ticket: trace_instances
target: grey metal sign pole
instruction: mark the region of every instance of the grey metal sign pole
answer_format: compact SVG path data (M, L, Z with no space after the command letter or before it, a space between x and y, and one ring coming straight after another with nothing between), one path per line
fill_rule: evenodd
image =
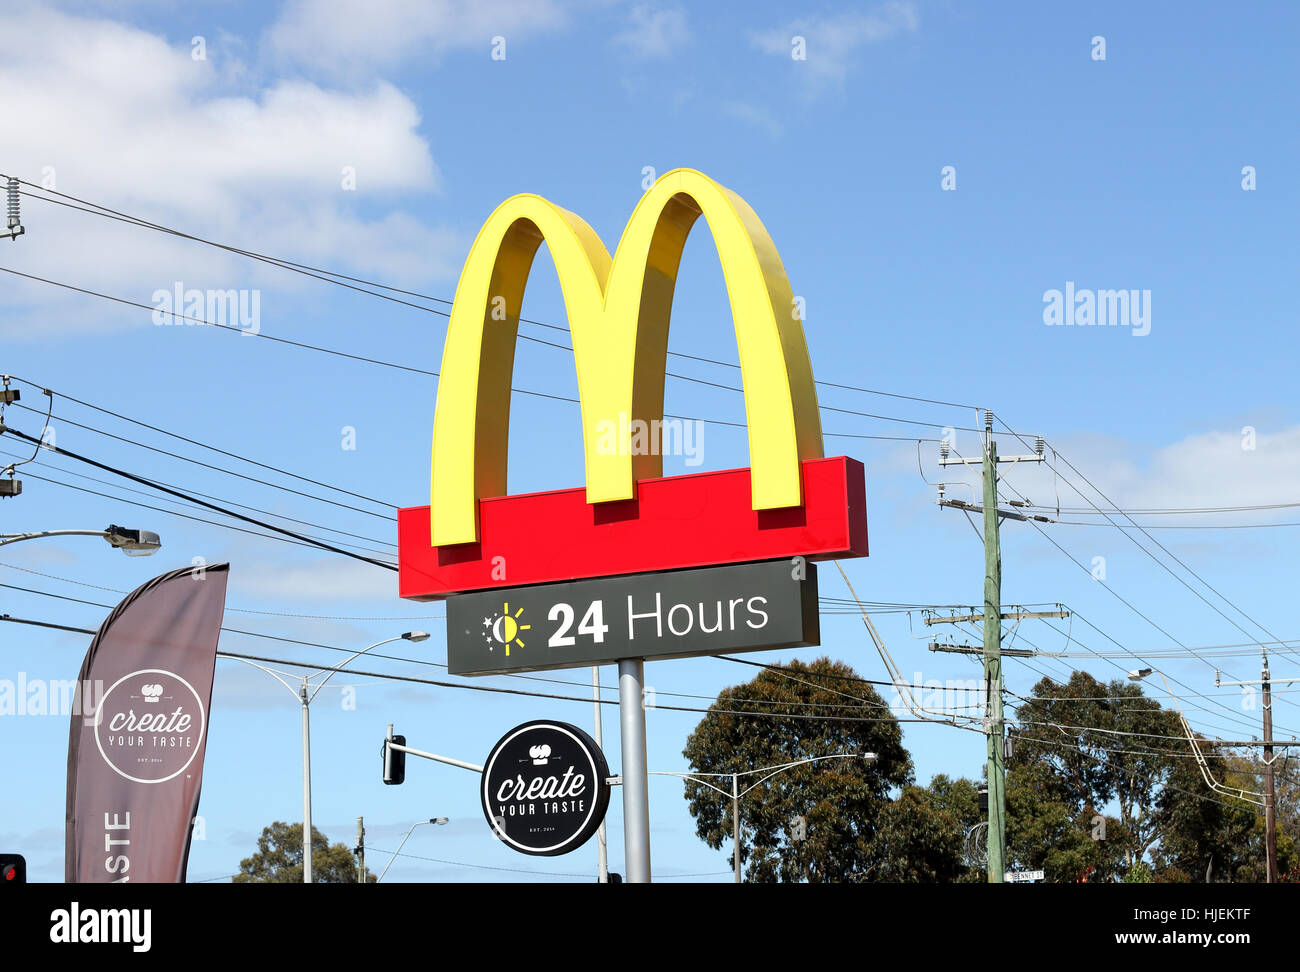
M622 659L618 661L622 763L621 770L624 811L624 832L626 881L630 883L650 883L651 877L648 803L648 777L644 696L644 661L640 659Z
M599 666L592 666L592 682L594 717L594 738L598 748L603 748L603 727L601 705ZM597 831L598 867L598 883L608 883L608 871L606 829L603 819Z

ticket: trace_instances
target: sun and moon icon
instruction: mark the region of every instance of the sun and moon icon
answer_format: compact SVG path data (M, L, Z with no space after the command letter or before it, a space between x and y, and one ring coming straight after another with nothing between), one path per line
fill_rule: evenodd
M490 650L494 650L497 644L505 646L505 655L509 657L511 644L521 648L526 646L524 641L519 637L520 633L531 629L531 625L520 623L519 619L525 609L521 608L511 614L508 602L504 602L502 613L484 618L483 623L485 628L484 639Z

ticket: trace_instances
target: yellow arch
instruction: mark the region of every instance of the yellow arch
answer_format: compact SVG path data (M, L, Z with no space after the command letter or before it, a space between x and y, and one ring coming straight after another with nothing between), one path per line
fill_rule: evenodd
M794 313L793 295L777 250L758 216L741 197L694 170L677 169L662 175L634 208L613 259L586 221L538 196L526 193L508 198L487 219L470 250L456 292L446 337L434 421L431 480L431 543L437 547L478 540L478 499L505 494L511 383L520 307L536 249L546 241L557 270L572 335L582 414L588 503L632 499L636 480L662 475L661 455L602 448L602 428L626 428L629 421L662 419L670 311L680 259L690 227L703 214L714 236L730 300L739 353L747 415L754 510L802 505L800 460L822 457L822 438L814 383L802 328Z

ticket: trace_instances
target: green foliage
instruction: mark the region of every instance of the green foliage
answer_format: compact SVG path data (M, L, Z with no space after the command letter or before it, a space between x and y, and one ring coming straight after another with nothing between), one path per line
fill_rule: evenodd
M944 774L936 774L927 789L932 807L938 812L946 814L955 826L959 835L961 860L952 880L963 883L980 883L986 880L986 867L965 860L966 836L970 829L984 820L979 809L979 788L975 782L963 778L953 779Z
M1185 801L1169 809L1170 826L1154 856L1157 880L1210 881L1219 882L1264 882L1266 878L1264 818L1259 806L1222 794L1208 794L1214 799ZM1300 831L1300 783L1293 781L1287 769L1288 759L1279 759L1275 765L1277 804L1277 851L1279 876L1300 873L1296 836ZM1262 791L1261 764L1233 754L1213 759L1212 768L1219 782L1249 791ZM1186 767L1178 784L1184 788L1205 787L1194 767Z
M256 853L240 862L240 873L233 878L234 883L303 883L302 824L276 821L264 829L258 840ZM341 843L329 844L327 838L313 826L312 831L312 883L357 883L357 863L352 850ZM376 877L367 868L366 877L368 883L375 883Z
M751 682L724 690L688 739L684 753L695 774L728 774L820 756L867 751L879 754L874 764L858 758L824 760L791 768L758 783L761 773L740 777L740 788L758 784L740 800L741 848L747 880L758 882L838 882L886 879L881 875L946 873L948 851L941 839L933 856L911 871L887 865L889 847L913 847L929 830L942 831L942 823L922 823L911 829L896 815L884 818L892 790L912 783L912 763L901 741L901 729L876 691L858 680L850 666L823 658L809 664L790 662L789 673L764 669ZM732 813L729 775L711 780L729 793L724 794L689 779L684 792L699 835L710 847L731 851ZM806 819L806 840L791 840L791 823L797 815ZM716 710L763 711L763 719ZM809 715L829 716L824 721L800 718ZM887 834L878 841L878 832L888 823Z
M1169 809L1192 797L1169 785L1179 773L1180 757L1190 756L1177 715L1145 696L1140 685L1120 679L1104 684L1085 672L1075 672L1065 685L1045 678L1034 687L1031 699L1017 709L1021 728L1016 734L1016 753L1009 765L1009 776L1028 770L1033 778L1048 785L1052 802L1063 804L1074 818L1082 815L1086 809L1116 805L1119 817L1106 821L1104 840L1108 847L1076 855L1096 870L1091 880L1120 880L1157 845L1168 823Z
M932 883L957 881L964 876L966 869L962 859L964 831L958 814L930 789L908 785L897 799L887 804L881 813L873 846L880 863L872 875L876 880L900 883Z
M897 723L871 686L857 681L850 666L824 658L810 664L790 663L788 672L764 670L751 682L724 691L688 740L685 752L694 772L727 774L826 754L867 750L881 754L876 765L845 759L791 768L758 786L739 801L747 881L879 881L892 882L983 881L984 867L963 859L968 831L981 822L977 782L937 775L926 788L913 785L913 769ZM1044 870L1047 882L1148 882L1264 881L1264 815L1258 806L1209 789L1192 757L1178 715L1145 696L1140 685L1122 680L1103 682L1077 671L1065 685L1044 678L1017 709L1016 746L1007 771L1007 867L1013 870ZM1300 785L1281 756L1276 764L1279 873L1283 881L1300 881ZM730 776L713 779L727 794L688 781L686 795L700 838L731 856ZM1209 772L1224 784L1253 792L1261 789L1260 762L1204 747ZM788 826L796 815L807 820L807 840L792 842ZM744 709L788 717L759 719L716 711ZM805 713L833 717L823 722L796 718ZM862 715L886 721L853 722Z
M1076 810L1065 797L1060 781L1047 765L1032 764L1007 773L1007 845L1009 870L1043 870L1048 883L1067 883L1095 880L1094 875L1112 873L1116 865L1113 854L1117 852L1117 844L1112 839L1124 829L1116 818L1097 813L1089 803Z
M1152 883L1153 879L1152 870L1145 862L1139 861L1130 867L1124 878L1124 883Z
M1034 687L1032 698L1019 708L1015 755L1008 765L1008 792L1019 786L1029 790L1009 812L1009 843L1019 864L1045 867L1049 880L1134 881L1177 882L1215 880L1256 881L1264 879L1263 818L1257 807L1208 788L1194 759L1178 715L1146 697L1138 684L1120 679L1105 683L1077 671L1064 686L1045 678ZM1261 789L1256 767L1205 747L1208 771L1218 780L1249 790ZM1279 816L1279 859L1295 867L1296 849ZM1291 793L1289 805L1295 823L1300 794ZM1118 817L1104 816L1092 808L1117 807Z

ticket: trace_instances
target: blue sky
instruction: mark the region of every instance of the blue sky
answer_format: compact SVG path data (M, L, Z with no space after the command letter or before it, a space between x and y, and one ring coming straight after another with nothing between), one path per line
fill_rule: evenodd
M882 417L825 412L825 432L934 439L953 426L961 453L977 453L975 406L991 408L1016 431L1039 435L1125 509L1216 508L1293 502L1300 462L1300 422L1292 389L1297 343L1285 287L1296 267L1295 11L1286 5L957 3L793 4L293 2L16 4L0 42L0 90L7 108L0 171L211 239L448 299L477 226L509 194L534 191L583 216L613 249L648 169L698 168L745 197L764 221L807 308L805 332L818 379L964 405L950 407L822 386L821 404ZM400 506L425 504L435 379L208 328L155 326L149 313L0 273L0 371L208 444ZM1109 679L1138 663L1087 654L1123 646L1168 670L1198 730L1247 737L1259 714L1212 684L1216 665L1235 678L1257 678L1258 656L1159 657L1179 646L1115 597L1119 594L1185 646L1300 637L1289 619L1288 528L1152 530L1150 535L1246 614L1244 618L1146 538L1103 526L1011 524L1004 531L1004 601L1064 603L1101 629L1026 621L1019 635L1070 657L1006 664L1013 692L1077 666ZM163 553L129 561L92 538L29 542L0 550L0 582L108 604L158 572L202 559L232 562L227 625L354 649L418 625L435 637L394 654L445 663L442 606L401 602L391 574L354 561L125 504L152 499L74 477L91 471L48 453L22 471L24 495L0 504L0 532L140 523L163 534ZM595 848L540 862L512 853L489 836L469 773L418 763L400 789L381 786L377 750L388 721L414 745L475 762L515 723L546 716L589 725L591 706L337 675L313 706L314 820L331 839L350 843L358 814L374 847L392 849L414 820L445 814L449 826L417 830L389 875L409 880L587 879ZM121 223L26 199L23 238L0 245L0 266L147 304L173 286L258 291L261 333L437 371L446 319ZM301 819L298 707L268 675L219 660L202 804L206 830L191 852L191 880L232 875L267 822ZM899 441L826 436L827 451L867 463L871 557L845 565L863 599L914 604L970 604L982 598L982 548L959 512L935 508L936 444ZM396 530L381 518L276 490L78 428L73 421L261 478L266 473L55 397L56 444L193 491L391 543ZM33 880L61 878L67 717L0 719L6 773L0 843L27 853ZM511 441L511 492L581 485L581 441L576 406L516 394ZM669 349L735 362L729 305L706 226L687 243ZM698 842L677 780L661 776L650 786L655 876L729 880L728 858ZM1148 291L1149 329L1044 326L1044 294L1066 287ZM87 638L3 624L6 677L74 678ZM985 742L972 732L908 724L904 736L922 783L938 772L979 776ZM971 659L928 653L918 615L890 614L877 621L902 671L940 680L977 677ZM651 663L647 683L700 707L751 672L719 660ZM575 397L571 355L521 341L515 386ZM0 613L95 628L107 610L0 587ZM1060 462L1057 470L1012 469L1006 495L1073 509L1083 479ZM854 616L825 615L821 650L876 679L886 671ZM736 393L670 379L667 411L732 422L745 416ZM681 749L699 714L654 710L648 715L651 769L684 770ZM563 302L544 251L526 293L525 317L563 325ZM1143 523L1240 526L1300 519L1283 510L1134 518ZM747 465L741 430L705 425L704 468ZM318 661L335 653L226 634L222 649ZM673 371L732 383L732 369L677 358ZM439 667L373 659L367 669L439 679ZM610 804L610 859L621 868L621 803ZM1281 697L1278 735L1300 726L1294 700ZM39 434L43 415L9 411L13 426ZM540 687L583 695L586 670L554 675L579 684ZM617 765L616 709L607 707L607 752ZM846 596L835 571L822 571L822 596ZM1164 561L1241 630L1155 562ZM1276 673L1297 671L1295 656L1276 654ZM792 59L792 37L805 37L807 60ZM95 497L35 476L108 492ZM1089 573L1100 556L1110 591ZM1003 453L1026 450L1001 432Z

